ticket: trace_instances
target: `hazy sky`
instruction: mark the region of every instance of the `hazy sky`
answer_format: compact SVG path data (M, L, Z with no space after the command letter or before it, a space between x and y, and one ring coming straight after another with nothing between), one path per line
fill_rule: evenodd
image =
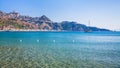
M19 12L23 15L27 15L35 17L36 16L46 15L47 16L53 21L59 22L64 21L74 21L84 24L86 24L87 26L89 19L91 23L91 26L101 27L102 28L106 28L114 30L115 29L120 30L120 0L0 0L0 10L7 12L10 12L14 10L15 11Z

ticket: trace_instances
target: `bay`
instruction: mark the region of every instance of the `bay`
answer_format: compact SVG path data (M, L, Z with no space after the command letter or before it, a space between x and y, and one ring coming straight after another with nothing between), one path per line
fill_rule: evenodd
M9 68L7 67L14 68L12 67L23 68L119 68L120 66L120 32L93 32L89 33L79 32L0 32L0 66L4 68Z

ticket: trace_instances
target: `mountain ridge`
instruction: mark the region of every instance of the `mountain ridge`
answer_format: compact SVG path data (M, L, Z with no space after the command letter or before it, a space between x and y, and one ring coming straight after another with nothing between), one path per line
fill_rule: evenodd
M56 30L63 31L84 31L89 29L93 31L109 31L111 30L94 27L89 27L83 24L80 24L76 22L70 21L72 22L68 21L63 21L59 23L57 22L55 22L49 19L47 16L43 15L40 17L33 17L22 15L20 15L20 13L14 11L9 13L4 12L0 11L0 30L6 30L11 29L9 30L18 29L33 29L46 30L50 30L48 31L53 30L54 30L58 31Z

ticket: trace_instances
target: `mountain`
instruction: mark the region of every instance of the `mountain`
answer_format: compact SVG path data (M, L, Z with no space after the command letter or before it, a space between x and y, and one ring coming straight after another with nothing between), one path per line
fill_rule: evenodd
M22 15L20 15L20 13L14 11L9 13L4 12L0 11L0 30L5 30L12 29L10 30L17 29L32 29L47 30L52 30L67 31L84 31L88 29L92 30L93 31L110 31L107 29L103 29L95 27L89 27L83 24L80 24L76 22L64 21L59 23L55 22L54 22L48 18L48 17L44 15L40 17L33 17Z
M39 20L42 22L53 22L46 16L44 15L40 17Z

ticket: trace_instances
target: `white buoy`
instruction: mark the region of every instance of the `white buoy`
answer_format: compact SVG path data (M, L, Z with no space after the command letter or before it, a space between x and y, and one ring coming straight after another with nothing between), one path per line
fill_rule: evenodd
M75 41L76 40L71 41L74 43Z
M19 41L22 42L22 40Z
M55 43L55 40L52 41Z
M39 42L39 40L36 41Z

